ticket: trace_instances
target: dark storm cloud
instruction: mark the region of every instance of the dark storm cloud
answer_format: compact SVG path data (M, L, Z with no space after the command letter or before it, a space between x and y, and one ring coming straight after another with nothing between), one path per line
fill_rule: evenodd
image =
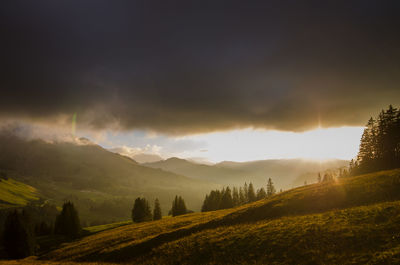
M161 132L181 134L251 126L284 130L302 131L317 126L363 125L368 117L387 105L400 103L400 66L399 1L227 1L223 2L189 1L175 2L163 1L19 1L1 1L1 80L0 115L4 118L23 118L33 120L52 121L78 113L79 125L94 128L149 129Z

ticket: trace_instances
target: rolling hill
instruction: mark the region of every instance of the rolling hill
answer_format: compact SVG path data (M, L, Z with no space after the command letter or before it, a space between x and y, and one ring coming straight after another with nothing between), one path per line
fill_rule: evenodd
M344 160L337 160L317 161L297 159L289 159L267 160L244 162L223 162L213 165L198 164L187 160L176 158L171 158L166 160L150 163L142 164L148 167L157 168L194 178L203 180L212 181L224 185L234 185L241 186L245 181L252 182L257 187L265 186L268 179L270 176L278 189L287 189L303 185L304 180L308 180L308 184L316 182L318 172L323 172L329 169L334 169L348 166L348 161ZM299 183L298 177L307 174L306 178Z
M110 152L86 140L76 140L76 142L46 142L42 140L27 140L11 135L1 134L0 139L0 171L4 172L11 178L36 188L40 196L59 205L66 200L74 201L84 221L102 223L120 220L125 220L129 218L134 198L138 196L144 196L152 202L158 196L163 210L166 214L176 193L182 195L190 209L199 210L204 196L214 185L201 180L197 180L173 173L140 165L130 158Z
M10 178L0 178L0 208L16 207L25 206L30 202L35 201L39 199L39 195L37 191L34 187L30 186L18 181L14 180Z
M400 258L400 170L391 170L310 185L286 191L269 198L235 208L211 212L190 214L172 218L164 218L159 221L127 225L97 233L67 244L36 259L27 259L27 263L79 262L108 263L117 263L126 262L140 264L298 264L398 264Z

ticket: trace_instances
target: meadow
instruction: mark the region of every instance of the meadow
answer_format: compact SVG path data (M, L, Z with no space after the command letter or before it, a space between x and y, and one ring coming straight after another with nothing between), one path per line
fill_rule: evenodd
M4 179L6 178L0 178L0 208L16 207L20 206L24 206L30 202L30 201L34 201L39 199L38 191L33 187L23 183L10 178Z
M392 170L339 179L328 182L309 185L280 193L268 199L230 209L201 213L196 213L173 217L165 217L158 221L139 223L126 222L88 228L87 235L74 241L60 244L57 248L36 257L29 257L21 262L36 264L53 264L69 262L95 264L110 263L159 264L341 264L399 264L400 257L400 170ZM13 260L7 264L15 264Z

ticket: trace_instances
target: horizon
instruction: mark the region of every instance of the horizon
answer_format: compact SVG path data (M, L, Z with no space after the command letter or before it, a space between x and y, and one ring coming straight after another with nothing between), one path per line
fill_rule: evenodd
M329 128L325 129L321 128L300 133L246 129L195 135L176 138L170 138L163 136L138 136L133 133L124 135L116 134L98 142L102 146L110 150L133 158L138 155L142 154L155 155L165 159L172 157L176 157L195 161L199 163L211 163L215 164L224 161L241 162L276 159L300 159L321 161L333 159L351 160L356 157L361 137L364 127L343 127L339 128ZM188 146L192 149L183 149L182 146ZM232 143L236 140L235 144L231 145L227 143ZM134 144L140 142L140 147ZM235 153L235 149L241 151Z

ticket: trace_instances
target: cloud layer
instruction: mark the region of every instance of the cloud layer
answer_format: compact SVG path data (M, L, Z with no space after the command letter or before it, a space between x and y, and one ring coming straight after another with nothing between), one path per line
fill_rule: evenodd
M246 6L236 1L228 1L224 4L209 3L205 1L168 4L163 1L16 1L1 3L0 20L2 40L0 45L5 57L1 63L3 76L1 80L0 117L10 119L25 119L50 123L66 122L77 112L79 125L91 129L111 128L118 130L142 129L171 134L187 134L250 127L295 131L307 130L320 125L326 127L364 124L367 118L389 104L400 105L400 68L399 1L307 1L307 3L296 1L256 1Z

